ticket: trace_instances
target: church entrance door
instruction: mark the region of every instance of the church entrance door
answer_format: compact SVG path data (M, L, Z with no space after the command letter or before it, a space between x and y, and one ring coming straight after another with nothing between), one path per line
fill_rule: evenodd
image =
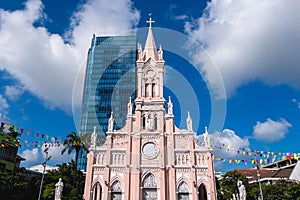
M198 200L207 200L207 192L205 187L204 184L201 184L198 190L199 196L198 195Z

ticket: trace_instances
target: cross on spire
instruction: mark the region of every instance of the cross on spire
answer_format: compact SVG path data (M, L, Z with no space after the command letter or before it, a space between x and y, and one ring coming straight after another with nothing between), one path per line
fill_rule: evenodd
M152 13L149 13L149 20L145 22L148 23L149 23L149 28L152 28L152 23L155 23L155 21L152 21L152 17L151 19Z

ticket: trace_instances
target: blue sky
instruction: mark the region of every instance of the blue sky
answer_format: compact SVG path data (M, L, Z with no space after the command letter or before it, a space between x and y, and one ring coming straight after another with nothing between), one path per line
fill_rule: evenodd
M164 52L167 68L166 77L167 95L171 95L174 102L177 126L184 128L186 114L189 109L192 115L194 128L200 135L206 125L218 144L225 144L237 149L242 148L257 149L262 151L285 152L299 152L300 86L300 28L298 24L300 15L297 9L300 5L300 1L294 0L287 2L280 0L276 1L269 0L223 1L213 0L209 2L199 0L183 1L175 1L85 0L60 1L56 0L0 1L0 121L9 122L32 132L28 135L24 133L20 140L43 140L36 137L36 132L55 137L63 138L65 134L76 129L72 109L79 105L76 96L81 91L79 86L82 80L86 57L92 35L113 35L135 28L147 27L148 13L153 12L155 40L163 43L164 38L159 36L161 27L172 31L177 32L205 49L192 49L186 44L179 48L185 49L192 58L192 64L171 50ZM27 158L23 165L28 166L41 163L43 154L41 148L27 146L19 148L19 154ZM60 156L60 147L50 149L53 155L52 165L70 159L70 156ZM240 157L231 151L216 151L215 156L235 159ZM232 165L216 162L216 169L223 171L235 167L246 167L242 165ZM222 126L209 126L214 120L219 121ZM211 110L216 101L216 110ZM203 59L203 54L207 55L207 60ZM185 85L189 90L181 89ZM174 40L174 45L181 42ZM219 109L220 104L223 109Z

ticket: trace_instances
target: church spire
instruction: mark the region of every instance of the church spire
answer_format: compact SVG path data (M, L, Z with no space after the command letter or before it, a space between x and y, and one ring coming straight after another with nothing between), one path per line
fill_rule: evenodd
M146 56L146 60L147 60L151 57L152 59L157 60L157 51L155 42L152 30L152 23L155 23L155 21L152 21L151 12L149 15L149 20L145 22L148 23L149 23L149 28L147 37L144 50L144 55Z

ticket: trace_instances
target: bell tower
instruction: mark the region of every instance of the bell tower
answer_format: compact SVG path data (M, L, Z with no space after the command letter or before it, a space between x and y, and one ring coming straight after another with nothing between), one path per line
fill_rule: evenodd
M137 96L135 100L136 108L135 112L137 119L140 119L139 125L140 124L138 132L150 131L159 132L163 131L164 114L165 114L164 106L166 102L163 96L163 92L164 70L165 62L163 58L163 51L161 45L159 49L156 48L156 46L152 30L152 24L153 22L150 14L149 22L148 20L149 26L148 33L144 49L143 51L141 44L138 45L138 57L136 62L137 76Z

